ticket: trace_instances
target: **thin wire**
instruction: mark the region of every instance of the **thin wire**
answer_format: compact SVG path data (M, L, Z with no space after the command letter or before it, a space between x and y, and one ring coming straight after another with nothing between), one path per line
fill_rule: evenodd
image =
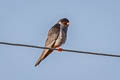
M110 54L100 53L92 52L82 51L74 50L66 49L62 49L62 51L71 52L78 53L87 54L96 55L105 56L116 57L120 57L120 55ZM22 44L12 43L4 42L0 42L0 44L13 46L17 46L26 47L33 48L46 49L57 50L59 49L53 48L44 47L31 45Z

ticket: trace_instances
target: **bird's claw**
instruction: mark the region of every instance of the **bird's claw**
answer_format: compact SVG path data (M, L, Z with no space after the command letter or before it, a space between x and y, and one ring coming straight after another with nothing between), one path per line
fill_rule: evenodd
M58 47L56 48L58 52L62 52L62 48Z

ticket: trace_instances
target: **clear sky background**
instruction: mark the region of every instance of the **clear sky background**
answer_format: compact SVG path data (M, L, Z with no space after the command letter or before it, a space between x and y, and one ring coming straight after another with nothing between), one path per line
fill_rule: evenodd
M67 42L62 47L66 49L72 49L86 51L109 53L118 54L120 55L120 0L0 0L0 41L35 45L44 46L44 43L47 37L47 33L50 28L60 19L65 17L70 20L70 26L69 26ZM0 45L0 80L120 80L120 58L105 57L101 56L89 55L64 52L59 53L55 51L42 62L38 67L33 67L36 61L40 55L43 49L36 49L10 46Z

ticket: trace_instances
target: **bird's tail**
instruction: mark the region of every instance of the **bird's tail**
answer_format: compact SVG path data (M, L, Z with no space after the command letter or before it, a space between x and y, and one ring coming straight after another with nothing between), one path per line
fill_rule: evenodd
M35 67L40 64L40 62L46 58L53 50L46 49L44 50L43 51L41 55L38 59L36 63L35 62Z

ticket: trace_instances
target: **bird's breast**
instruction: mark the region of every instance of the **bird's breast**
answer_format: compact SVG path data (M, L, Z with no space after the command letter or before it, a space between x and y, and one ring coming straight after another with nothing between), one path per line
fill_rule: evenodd
M56 41L55 46L61 46L64 42L65 44L66 36L66 35L64 31L62 30L64 29L60 29L59 35Z

